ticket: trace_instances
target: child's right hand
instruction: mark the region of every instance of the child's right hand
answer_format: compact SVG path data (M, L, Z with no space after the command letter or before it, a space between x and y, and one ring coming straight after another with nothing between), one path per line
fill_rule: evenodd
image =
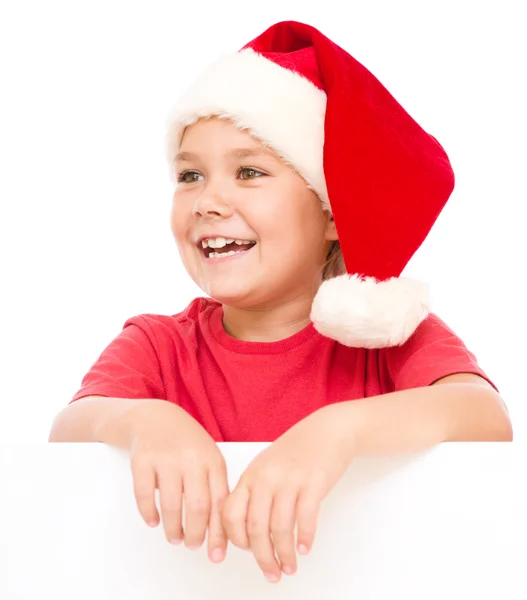
M227 546L227 538L222 524L221 515L223 504L229 493L225 460L215 442L200 424L180 407L164 400L139 407L134 413L130 448L135 497L139 511L146 523L153 527L159 524L160 516L155 503L155 489L159 488L159 501L165 535L169 542L177 544L183 541L188 548L197 549L202 546L208 528L208 551L210 559L215 562L223 561ZM183 495L185 507L185 522L183 528L182 517Z

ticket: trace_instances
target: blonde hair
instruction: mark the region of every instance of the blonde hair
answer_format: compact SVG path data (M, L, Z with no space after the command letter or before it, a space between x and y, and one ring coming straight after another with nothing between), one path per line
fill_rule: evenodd
M346 270L344 261L339 241L335 239L332 243L326 259L326 261L323 267L322 276L323 281L345 274Z

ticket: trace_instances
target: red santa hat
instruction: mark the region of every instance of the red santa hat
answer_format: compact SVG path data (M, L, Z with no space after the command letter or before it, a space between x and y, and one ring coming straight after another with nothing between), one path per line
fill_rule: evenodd
M310 315L316 329L322 334L350 347L379 348L403 344L430 312L429 287L423 282L400 277L405 266L424 241L454 189L454 175L447 155L437 140L421 128L371 72L349 54L313 27L301 23L289 21L275 24L234 54L222 57L204 72L176 104L169 119L166 148L171 170L185 128L203 117L214 116L231 119L235 125L248 131L293 166L318 195L323 205L333 216L347 273L323 282L315 296Z

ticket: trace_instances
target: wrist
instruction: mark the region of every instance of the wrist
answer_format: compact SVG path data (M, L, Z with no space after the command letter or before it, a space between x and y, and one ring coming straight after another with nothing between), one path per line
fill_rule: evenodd
M97 441L129 450L137 436L146 429L154 427L153 418L159 419L159 411L164 412L175 406L163 400L151 399L121 399L114 408L103 415L96 427L95 436Z
M334 443L338 445L342 454L350 457L350 459L356 456L359 442L359 436L360 428L358 416L358 412L352 401L344 401L324 406L316 412L320 414L322 425L327 433L329 439Z

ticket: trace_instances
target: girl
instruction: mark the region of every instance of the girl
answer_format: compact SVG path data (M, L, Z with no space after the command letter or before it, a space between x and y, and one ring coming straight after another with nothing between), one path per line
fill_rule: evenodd
M208 553L215 563L224 559L228 541L252 552L269 582L296 571L296 555L308 553L313 543L320 504L356 456L375 453L414 452L450 440L512 440L511 424L499 392L461 340L431 311L425 284L398 277L427 235L454 189L454 176L442 145L424 131L368 70L316 29L294 21L276 24L232 56L222 58L200 77L173 109L167 139L168 158L176 180L171 217L172 232L188 274L208 296L195 299L183 312L170 316L147 314L130 318L83 379L81 388L53 423L49 441L97 441L129 449L138 510L149 525L156 526L162 518L166 540L199 549L208 531ZM225 465L216 441L273 441L251 464L232 492L228 490ZM155 488L159 489L161 517L155 505ZM186 517L182 524L183 494Z

